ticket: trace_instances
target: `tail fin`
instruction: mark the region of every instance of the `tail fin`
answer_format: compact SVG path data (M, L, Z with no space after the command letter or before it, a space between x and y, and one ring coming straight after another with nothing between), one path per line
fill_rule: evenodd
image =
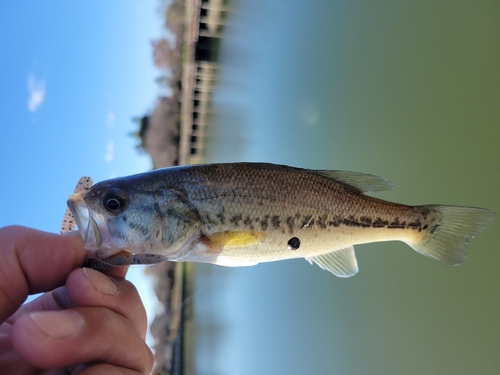
M435 205L430 205L421 207L426 208L437 213L437 219L431 224L422 238L419 242L409 244L412 248L421 254L449 265L457 265L463 263L467 254L467 245L470 239L479 234L488 226L496 215L491 211L485 209L466 207Z

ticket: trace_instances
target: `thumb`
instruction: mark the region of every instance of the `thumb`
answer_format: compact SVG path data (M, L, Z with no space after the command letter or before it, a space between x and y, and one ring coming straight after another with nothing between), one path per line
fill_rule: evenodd
M68 235L62 235L44 232L21 226L0 227L0 254L2 261L0 265L0 322L2 322L14 312L26 299L27 295L51 290L63 284L71 271L83 265L87 254L83 247L83 243L78 233L72 233Z

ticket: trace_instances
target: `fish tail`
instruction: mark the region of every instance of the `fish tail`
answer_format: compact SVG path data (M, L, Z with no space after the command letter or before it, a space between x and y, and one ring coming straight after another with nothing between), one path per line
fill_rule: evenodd
M469 207L450 206L440 205L429 205L420 207L435 213L435 220L429 224L424 234L419 241L408 243L413 249L423 255L449 265L457 265L463 263L467 254L467 245L471 238L479 234L489 225L496 215L494 212L484 209Z

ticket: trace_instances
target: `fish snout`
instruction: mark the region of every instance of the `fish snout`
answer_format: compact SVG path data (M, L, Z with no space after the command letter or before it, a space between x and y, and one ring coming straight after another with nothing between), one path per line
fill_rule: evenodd
M87 234L89 221L89 210L81 194L76 193L71 195L68 199L67 204L72 214L75 219L76 223L84 241L86 241Z
M84 248L93 254L102 246L102 238L100 232L99 226L94 218L91 210L86 203L82 194L74 193L68 199L67 204L74 217L80 233L84 242Z

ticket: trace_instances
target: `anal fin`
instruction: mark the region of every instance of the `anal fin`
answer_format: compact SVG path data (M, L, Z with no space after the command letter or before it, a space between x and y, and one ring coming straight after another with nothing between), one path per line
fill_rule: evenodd
M350 277L354 275L358 272L358 266L353 246L346 248L322 255L304 258L311 263L315 263L321 268L330 272L339 277Z

